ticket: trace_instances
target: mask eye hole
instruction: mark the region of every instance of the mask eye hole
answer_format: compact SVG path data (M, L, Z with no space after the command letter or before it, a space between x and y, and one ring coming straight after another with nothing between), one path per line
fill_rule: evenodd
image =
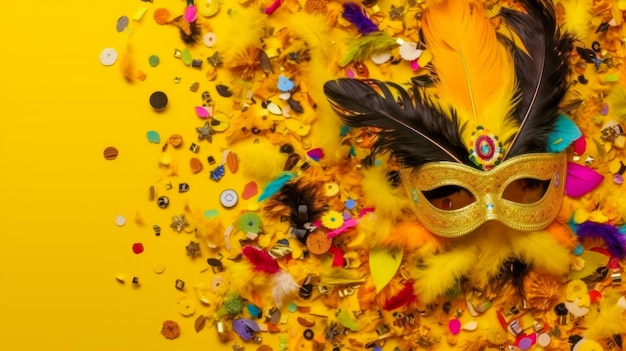
M435 207L445 211L450 211L460 209L465 207L476 201L474 195L469 191L463 187L452 185L448 185L440 187L427 191L422 191L422 193L427 200Z
M542 180L531 178L520 178L507 185L502 195L503 199L517 203L524 204L532 204L541 200L544 196L552 180Z

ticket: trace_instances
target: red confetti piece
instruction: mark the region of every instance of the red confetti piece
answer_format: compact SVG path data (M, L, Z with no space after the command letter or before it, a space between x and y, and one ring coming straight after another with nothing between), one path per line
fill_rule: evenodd
M143 244L141 243L135 243L134 245L133 243L132 249L135 254L139 254L143 252L144 250Z
M245 185L244 189L242 193L242 198L245 200L249 199L257 195L258 193L258 187L256 183L257 182L252 181Z

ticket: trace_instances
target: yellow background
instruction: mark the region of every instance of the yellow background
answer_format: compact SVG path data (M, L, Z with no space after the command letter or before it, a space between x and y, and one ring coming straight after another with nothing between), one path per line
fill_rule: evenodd
M194 128L203 125L193 113L193 106L201 104L200 95L189 92L189 84L203 75L171 58L175 47L184 48L174 28L157 27L152 18L152 11L160 5L138 1L5 1L0 11L0 27L2 34L0 76L0 129L2 144L0 170L0 234L0 350L203 350L217 347L214 330L193 331L193 321L203 308L198 302L196 315L189 318L180 316L176 303L180 297L193 297L192 284L210 281L208 272L199 273L206 265L204 258L189 259L185 253L185 245L194 237L188 233L177 234L169 228L171 216L183 213L185 204L204 204L202 210L218 208L217 195L237 178L217 183L208 180L207 164L202 175L191 176L187 165L189 140L196 137ZM180 196L175 189L167 193L173 203L164 211L148 201L148 188L154 184L163 195L167 171L158 167L161 145L149 144L145 135L150 129L159 132L162 142L175 132L187 137L184 147L171 153L180 164L180 180L191 184L191 191ZM148 74L145 82L126 83L120 71L120 61L110 68L99 64L100 51L107 47L114 47L121 57L128 43L132 43L137 67ZM123 15L131 17L141 5L150 8L140 25L131 21L130 31L116 33L116 20ZM154 90L167 91L171 102L164 113L154 113L147 101ZM179 340L171 341L159 335L162 321L176 319L183 329ZM203 141L199 157L204 160L210 153L220 162L223 145ZM106 161L102 153L107 146L116 146L121 153L115 161ZM161 65L152 69L146 60L152 53L161 56ZM168 269L160 276L152 271L156 261L163 261ZM140 255L133 254L131 248L134 242L143 242L146 251ZM174 288L175 279L185 279L187 286L182 293ZM127 220L125 227L116 227L114 219L123 214ZM162 235L157 239L152 230L153 223L161 225ZM142 285L135 289L129 281L136 274ZM127 282L121 285L115 279L117 274L126 274ZM182 76L181 84L173 84L174 74ZM182 8L184 1L170 1ZM144 225L134 220L138 214ZM171 182L176 188L179 179Z

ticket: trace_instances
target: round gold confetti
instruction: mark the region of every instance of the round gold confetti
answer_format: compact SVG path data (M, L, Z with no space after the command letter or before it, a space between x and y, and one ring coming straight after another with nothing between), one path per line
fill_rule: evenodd
M167 320L163 322L163 324L161 332L164 336L166 338L171 340L172 339L176 339L180 334L180 327L177 322L176 322L172 320Z
M113 160L116 159L119 153L117 149L114 147L107 147L103 152L105 159L109 160Z

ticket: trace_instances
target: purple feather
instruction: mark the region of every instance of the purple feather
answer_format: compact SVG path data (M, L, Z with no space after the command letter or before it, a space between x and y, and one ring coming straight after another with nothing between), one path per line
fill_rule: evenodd
M232 326L234 331L245 341L249 341L254 337L254 333L260 331L258 324L254 320L248 319L243 318L241 319L237 319L232 321Z
M379 31L378 27L371 19L367 17L363 9L357 4L353 2L347 2L343 4L343 18L355 25L360 33L364 35L374 32Z
M607 224L602 224L587 221L579 225L576 231L579 238L603 239L611 256L621 259L626 258L626 235L621 234L618 227Z

